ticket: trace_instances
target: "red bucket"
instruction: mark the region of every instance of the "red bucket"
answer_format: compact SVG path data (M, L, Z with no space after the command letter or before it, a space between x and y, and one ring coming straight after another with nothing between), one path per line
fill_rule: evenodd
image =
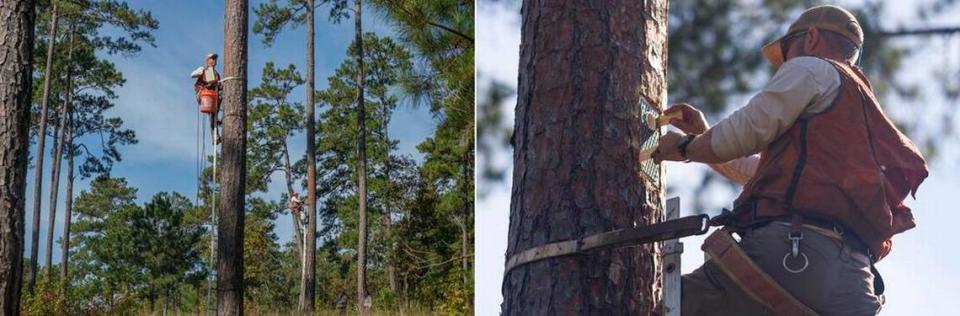
M205 113L211 114L217 112L218 99L218 95L216 91L211 89L201 89L200 92L200 107L199 105L200 112Z

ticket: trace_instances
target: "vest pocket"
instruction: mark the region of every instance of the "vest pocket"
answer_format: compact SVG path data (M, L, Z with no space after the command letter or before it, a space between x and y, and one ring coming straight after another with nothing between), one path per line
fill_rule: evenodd
M859 214L849 214L860 217L865 221L871 224L878 232L889 233L892 215L892 211L886 201L884 185L885 177L883 173L878 170L864 170L852 174L845 177L842 182L842 189L849 202Z

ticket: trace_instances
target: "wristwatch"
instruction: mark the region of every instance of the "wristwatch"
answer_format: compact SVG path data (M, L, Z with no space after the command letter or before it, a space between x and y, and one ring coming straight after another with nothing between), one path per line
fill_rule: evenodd
M683 159L688 160L689 160L687 156L687 148L690 143L695 139L697 135L695 134L688 134L682 139L678 145L678 151Z

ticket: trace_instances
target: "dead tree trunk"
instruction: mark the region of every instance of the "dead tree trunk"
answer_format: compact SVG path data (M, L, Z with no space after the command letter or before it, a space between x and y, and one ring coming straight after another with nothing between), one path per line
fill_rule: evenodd
M223 124L221 152L222 164L220 171L220 203L218 209L218 281L218 315L243 315L243 240L245 201L245 182L246 124L247 100L246 96L248 9L248 0L227 0L224 25L224 41Z
M514 142L514 171L507 256L548 243L579 238L598 233L656 222L662 217L659 166L637 162L642 144L654 133L644 128L638 103L642 97L657 103L665 99L667 36L667 1L618 1L524 0L522 12L523 16ZM557 257L519 266L505 273L502 308L504 315L578 314L583 315L649 315L654 313L660 292L659 256L654 245L638 245L571 256Z
M314 115L315 102L314 98L315 84L315 54L314 17L315 9L313 0L307 0L307 74L306 127L307 144L306 148L307 170L307 200L306 204L307 226L305 230L304 256L301 278L300 310L305 313L313 313L315 300L316 233L316 203L317 199L316 194L315 120Z
M368 310L365 305L366 289L366 247L367 233L366 229L367 221L366 215L367 207L366 168L366 139L364 93L364 73L362 31L362 10L361 0L355 0L355 40L357 47L357 81L358 133L358 166L357 171L358 175L358 196L359 200L358 215L358 241L357 250L358 254L357 279L357 298L358 310L361 315L366 315Z
M42 179L44 162L46 131L51 72L53 65L54 48L56 41L58 22L58 7L56 1L52 1L52 15L49 27L48 42L48 47L44 72L44 79L38 130L37 135L37 152L35 158L35 167L33 217L33 227L31 237L30 274L28 284L28 289L32 292L34 288L36 279L38 260L40 217L41 213Z
M33 63L32 54L34 39L35 10L33 0L22 0L8 1L0 1L0 44L0 79L0 120L0 190L0 315L19 315L20 310L19 306L22 280L24 236L26 175L29 149L29 137Z
M74 27L72 24L69 29L68 55L66 61L66 79L64 103L60 106L60 120L55 140L54 151L51 172L51 178L49 198L49 209L45 264L47 280L53 276L52 257L58 196L59 192L60 170L65 140L65 132L67 128L68 117L73 97L72 90L72 59L74 47Z

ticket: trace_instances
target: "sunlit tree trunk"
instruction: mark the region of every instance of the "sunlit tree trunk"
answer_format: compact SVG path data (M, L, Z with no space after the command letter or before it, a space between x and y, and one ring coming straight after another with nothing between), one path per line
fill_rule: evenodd
M507 256L548 243L574 239L608 231L656 222L662 217L659 184L644 176L639 159L642 143L652 132L644 127L638 103L644 97L657 103L665 99L667 36L667 1L619 1L525 0L523 4L518 93L514 140L514 168ZM654 315L660 291L659 259L655 245L647 244L548 259L519 266L505 273L502 310L505 315Z
M358 134L358 166L357 171L358 175L358 197L359 201L358 214L358 231L357 260L357 303L360 314L365 315L368 311L365 305L366 289L366 263L367 217L366 160L366 138L364 94L364 74L362 30L362 10L361 0L355 0L355 40L357 47L357 80Z
M33 0L0 0L0 44L0 79L0 110L0 180L0 315L19 315L20 310L19 306L23 271L23 260L26 182L26 174L29 150L30 111L32 91L31 87L33 67L32 52L34 41L35 10Z
M222 163L219 176L220 182L220 203L218 207L218 242L217 269L218 315L243 315L243 243L245 198L245 169L247 100L246 96L247 56L248 4L247 0L226 0L224 42L223 125L221 151Z
M58 10L57 1L52 1L52 9L48 35L48 47L45 64L43 89L41 103L41 108L39 116L39 125L37 135L37 150L35 158L34 200L33 209L33 227L31 237L30 274L28 284L28 289L32 292L34 288L36 279L38 261L39 239L40 220L42 191L42 180L44 162L46 131L51 72L53 63L54 48L56 43L56 39L58 23Z
M315 106L314 94L315 88L315 54L314 17L315 9L313 0L307 0L307 83L306 122L305 126L307 141L306 151L307 167L307 200L306 204L307 224L305 235L304 257L302 270L300 304L301 310L305 313L313 313L315 302L316 242L316 203L317 199L316 192L316 164L315 147L316 143L314 110Z

